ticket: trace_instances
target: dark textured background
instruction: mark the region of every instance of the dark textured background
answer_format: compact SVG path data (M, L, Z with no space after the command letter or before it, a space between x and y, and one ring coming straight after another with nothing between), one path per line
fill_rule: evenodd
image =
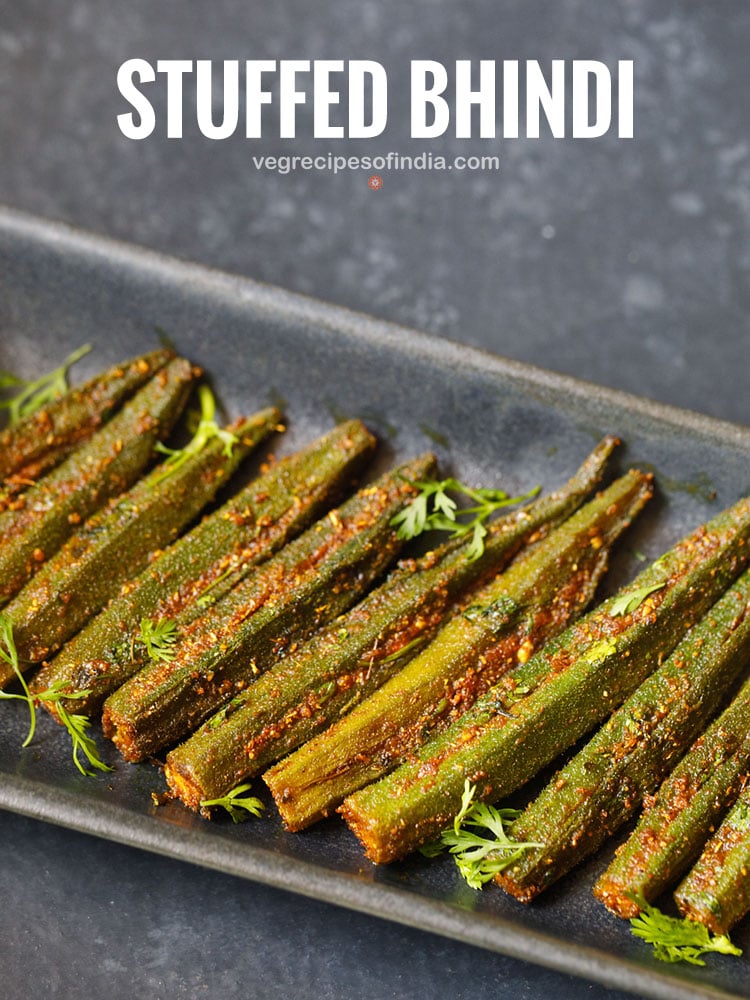
M147 2L0 1L0 202L281 285L525 361L746 423L746 375L750 353L750 142L748 135L750 8L738 0L714 6L640 1L605 5L592 0L472 0L459 6L436 0L366 2L249 4L238 0ZM572 997L613 998L617 994L551 972L289 895L0 813L5 862L0 869L0 972L6 1000L26 997L31 986L51 997L196 997L216 995L276 997ZM115 86L116 68L130 58L374 58L389 69L391 128L378 140L350 144L355 152L501 153L499 173L385 173L383 190L371 192L364 173L259 174L251 165L251 153L350 151L346 142L208 141L187 132L184 140L125 141L114 120L125 109ZM635 60L635 140L410 141L406 133L409 59L505 58Z

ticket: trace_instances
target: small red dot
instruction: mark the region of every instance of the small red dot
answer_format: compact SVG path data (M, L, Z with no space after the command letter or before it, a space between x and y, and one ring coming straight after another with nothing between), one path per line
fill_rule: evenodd
M369 177L368 182L368 186L373 190L378 190L382 188L383 183L382 176L374 174Z

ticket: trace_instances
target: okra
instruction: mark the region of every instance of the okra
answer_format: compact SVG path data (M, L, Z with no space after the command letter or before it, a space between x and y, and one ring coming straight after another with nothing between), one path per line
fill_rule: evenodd
M0 551L0 606L6 604L82 523L111 499L127 490L141 475L152 457L156 442L168 434L182 410L195 374L190 362L177 358L159 371L122 408L105 426L96 431L88 441L73 451L67 459L34 485L23 495L24 503L20 510L8 510L0 514L0 536L4 540Z
M639 898L652 903L686 872L737 797L750 770L750 681L748 679L727 708L695 743L660 787L654 799L645 809L633 833L618 850L612 862L594 885L594 895L619 917L632 918L640 913Z
M119 591L120 586L143 569L161 548L173 541L228 480L242 460L278 425L281 414L271 407L249 419L237 421L226 429L236 439L229 447L219 435L211 438L202 449L165 476L165 462L85 522L83 528L72 536L8 605L4 611L12 622L15 645L22 660L38 662L52 655Z
M110 604L63 647L59 654L36 675L30 687L37 694L53 686L77 696L61 702L66 710L91 715L99 711L105 699L149 661L139 637L141 620L173 621L179 629L185 628L232 587L324 513L336 501L371 456L376 441L360 421L354 420L343 423L297 452L266 467L260 475L156 558L137 578L126 585ZM53 715L57 712L53 702L43 702Z
M175 650L174 661L147 666L105 701L102 720L105 735L113 739L125 758L136 762L187 735L261 673L290 645L301 640L351 606L396 555L401 544L391 520L416 491L410 481L426 477L434 467L434 457L427 454L387 474L322 519L278 553L187 628Z
M750 774L746 774L746 785L719 828L706 846L698 861L675 892L675 900L681 913L692 920L705 924L714 933L725 934L744 916L750 911Z
M173 358L173 351L158 350L112 367L25 418L19 423L0 432L0 510L4 510L15 495L29 486L62 461L74 448L90 438L92 434L106 422L121 403L135 393L144 383Z
M556 493L496 521L489 527L481 557L468 560L469 539L448 543L416 560L405 560L356 607L313 636L300 649L281 660L203 725L189 740L168 754L164 773L173 793L192 809L199 809L201 801L221 797L246 778L253 776L315 735L364 699L405 664L430 639L454 602L471 586L491 572L498 572L523 540L539 532L575 509L600 476L616 440L605 439L569 483Z
M606 566L610 547L651 495L651 477L630 471L516 561L507 570L471 596L471 604L445 624L432 642L398 673L340 721L264 774L288 830L299 830L333 811L349 794L389 772L430 737L465 712L484 691L580 614L593 595Z
M495 877L503 889L522 902L528 902L595 851L635 813L646 795L651 795L694 739L702 732L744 668L750 648L750 572L746 572L680 642L666 661L629 697L596 734L554 777L511 826L509 837L520 842L535 842L544 846L529 849Z
M459 811L466 778L477 787L477 800L498 800L516 790L614 711L672 651L690 626L698 620L744 570L750 550L750 499L744 499L689 535L642 572L634 581L581 619L479 699L475 706L395 772L346 799L341 811L374 862L396 860L437 837Z

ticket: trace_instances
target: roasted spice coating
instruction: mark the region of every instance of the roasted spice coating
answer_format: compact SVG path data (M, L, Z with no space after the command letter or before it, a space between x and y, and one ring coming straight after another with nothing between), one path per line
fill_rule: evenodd
M196 372L187 360L176 359L159 371L146 384L109 422L23 495L24 504L20 510L8 510L0 515L0 606L6 603L62 545L87 518L136 482L152 458L156 442L166 437L182 411Z
M416 560L405 560L356 607L283 658L207 722L190 739L167 755L165 774L171 790L190 808L198 809L202 800L218 798L305 742L360 702L407 663L434 633L453 603L469 588L491 573L497 573L525 540L537 541L577 506L600 477L615 440L605 439L564 488L491 524L480 559L466 559L470 540L454 540Z
M73 448L85 441L110 418L121 403L132 395L151 377L175 356L170 350L158 350L114 366L91 379L82 386L70 389L66 394L21 421L15 426L0 430L0 512L19 500L12 499L66 458Z
M636 690L576 756L559 771L510 828L509 836L519 842L539 842L545 846L528 850L495 878L502 888L524 903L532 899L597 849L636 812L645 795L652 794L693 740L701 733L745 667L750 649L750 572L746 572L684 637L667 660Z
M745 787L716 833L711 839L696 864L675 892L675 902L683 915L708 926L714 933L725 934L750 911L750 774L745 774Z
M173 662L146 667L110 697L104 705L103 729L128 760L139 760L187 735L261 673L293 642L301 640L351 606L395 557L401 545L391 519L416 492L412 482L430 475L435 466L434 455L425 455L385 475L325 517L242 582L184 632Z
M466 778L477 786L477 799L497 801L517 789L618 707L670 653L684 635L746 567L750 550L750 499L744 499L678 543L619 593L601 604L483 696L466 715L428 743L411 762L347 799L342 812L374 862L393 861L437 837L458 812ZM661 586L628 614L612 614L613 605L625 595L656 586Z
M118 592L122 584L141 571L158 551L174 540L227 481L242 461L279 423L280 412L272 407L249 419L238 420L226 429L237 438L228 453L226 443L218 435L166 476L162 464L93 516L46 563L4 610L12 622L15 644L22 660L37 662L50 657Z
M705 733L700 736L660 787L655 797L646 799L647 804L635 830L617 852L612 862L594 885L594 895L621 918L632 918L640 912L639 897L650 903L686 872L737 797L750 770L750 680L747 680L731 703Z
M634 471L616 482L470 598L470 606L449 620L431 643L402 670L341 721L263 775L288 829L298 830L333 811L346 796L387 773L462 714L506 672L529 658L544 642L561 631L590 601L605 569L610 546L651 495L650 478Z
M55 684L75 693L88 692L85 697L62 702L65 709L89 715L100 710L104 700L149 661L138 638L141 619L173 621L182 630L240 581L323 514L351 484L373 452L376 440L359 420L345 422L297 452L264 468L259 476L155 559L136 579L128 582L107 608L88 623L32 681L32 691L40 692ZM54 704L43 703L54 714Z

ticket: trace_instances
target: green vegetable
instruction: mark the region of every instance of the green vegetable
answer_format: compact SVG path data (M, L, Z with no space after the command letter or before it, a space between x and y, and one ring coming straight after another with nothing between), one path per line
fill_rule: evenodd
M17 645L22 659L36 663L51 656L119 591L121 586L147 566L154 554L177 537L230 478L243 459L277 426L281 414L272 407L250 418L232 423L232 436L236 442L228 456L223 441L215 435L200 452L192 453L184 463L173 468L167 478L161 465L93 516L48 560L5 609L13 621Z
M7 510L0 515L0 605L6 603L62 545L77 527L114 497L124 492L140 477L152 456L155 443L170 431L183 407L195 374L189 362L177 358L159 372L102 428L58 466L24 494L24 505L19 511Z
M75 388L19 422L13 427L0 432L0 511L24 501L13 498L62 461L74 448L90 438L93 433L113 415L117 408L173 357L172 351L159 350L111 367L79 388Z
M681 913L692 920L699 922L718 934L725 934L750 911L750 783L746 785L715 834L709 841L699 859L675 891L675 900Z
M389 521L414 491L401 475L420 475L431 470L435 459L428 454L384 476L318 522L282 550L184 630L174 662L150 665L122 686L104 703L103 729L128 760L139 760L187 735L273 663L286 646L302 640L351 606L396 555L400 544Z
M684 961L690 964L704 966L705 962L701 959L700 955L713 952L728 955L738 956L743 953L723 934L714 937L704 925L690 920L671 917L642 900L636 902L641 913L630 921L632 934L653 946L655 958L665 962L672 963Z
M374 862L394 861L437 836L459 810L465 778L477 784L482 800L498 801L530 779L558 755L613 712L670 653L690 626L701 617L748 564L750 525L750 499L744 499L688 536L643 572L617 596L605 601L480 698L476 705L395 772L347 799L342 811ZM661 582L665 584L628 615L612 615L612 604L624 595Z
M298 452L275 463L158 557L134 580L127 584L103 611L90 621L32 681L32 690L39 692L56 683L65 690L89 692L80 704L89 715L100 710L103 701L150 660L140 633L140 622L147 617L157 627L163 619L182 630L245 577L324 512L350 482L370 456L376 442L360 421L346 422Z
M407 560L394 570L383 583L351 611L314 635L309 641L277 663L213 717L185 743L169 754L164 772L172 791L191 808L198 809L201 799L221 794L249 776L254 776L350 710L406 664L431 638L451 605L470 586L506 564L522 539L538 535L575 509L602 472L614 442L604 441L564 488L530 506L505 516L491 524L482 556L470 562L466 557L469 539L454 540L416 560Z
M632 694L597 733L559 772L513 824L512 833L517 839L539 841L542 846L527 853L498 878L499 884L516 898L526 903L592 853L634 814L645 796L653 793L693 740L702 732L745 666L750 649L750 574L748 570L684 637L666 661Z
M685 873L736 798L750 769L750 680L747 680L731 703L685 755L659 789L655 799L645 808L636 828L594 886L594 895L620 917L631 917L637 913L637 899L645 899L651 902Z
M609 549L651 495L650 478L633 471L617 481L473 595L470 606L444 624L436 637L393 677L339 721L264 774L287 828L295 831L332 812L351 793L392 770L436 732L446 728L507 671L515 667L584 610L606 568Z

